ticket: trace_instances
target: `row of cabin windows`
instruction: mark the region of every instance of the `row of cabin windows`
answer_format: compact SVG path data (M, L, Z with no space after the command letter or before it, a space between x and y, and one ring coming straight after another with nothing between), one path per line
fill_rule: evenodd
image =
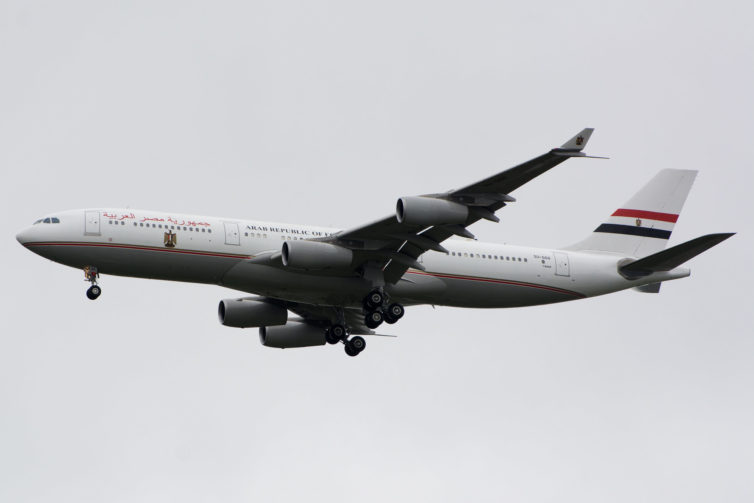
M49 217L42 219L37 219L39 220L35 221L33 225L35 225L41 223L47 224L51 223L56 224L56 223L60 223L60 221L58 217Z
M262 239L262 238L266 239L267 238L267 234L265 234L257 233L256 236L256 238ZM247 232L245 232L244 235L246 237L250 237L254 238L255 236L255 234L253 232L250 234Z
M168 225L149 223L141 223L133 222L133 226L146 227L165 229L179 230L183 229L185 231L206 232L211 233L212 229L190 227L184 226L184 227L172 225ZM120 222L120 225L125 225L125 221L117 221L109 220L108 223L118 225Z
M465 252L464 253L458 252L451 252L451 256L466 257L475 258L490 259L499 260L524 262L528 262L527 258L503 256L473 253L469 253Z

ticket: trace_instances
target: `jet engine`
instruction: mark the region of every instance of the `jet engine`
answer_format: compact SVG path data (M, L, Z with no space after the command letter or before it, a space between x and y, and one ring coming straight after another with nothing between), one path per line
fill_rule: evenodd
M305 241L286 241L282 247L282 261L284 266L296 269L308 269L312 270L333 269L346 269L351 265L353 258L353 253L349 249L327 243L315 241Z
M288 312L284 307L259 300L253 299L225 299L219 302L218 313L221 324L227 326L239 328L256 327L276 325L283 325L287 322Z
M446 200L429 197L417 196L399 198L396 205L396 215L398 222L413 225L427 226L449 224L462 224L466 222L469 215L469 210L465 205Z
M259 329L260 342L265 346L279 348L291 348L324 345L326 341L324 328L309 324L295 321L292 321L283 326L261 327Z

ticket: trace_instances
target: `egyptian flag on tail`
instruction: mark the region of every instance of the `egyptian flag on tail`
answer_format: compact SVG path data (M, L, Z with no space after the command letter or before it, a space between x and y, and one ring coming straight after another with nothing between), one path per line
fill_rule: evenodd
M666 245L698 171L690 170L666 169L660 172L627 202L611 214L608 219L597 227L588 238L568 248L576 250L590 250L612 252L634 257L643 257L661 251Z

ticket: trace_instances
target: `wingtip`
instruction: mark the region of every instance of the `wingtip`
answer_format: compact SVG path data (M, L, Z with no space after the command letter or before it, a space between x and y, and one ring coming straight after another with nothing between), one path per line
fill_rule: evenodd
M561 150L574 151L582 151L588 142L591 136L594 131L594 128L585 128L560 147Z

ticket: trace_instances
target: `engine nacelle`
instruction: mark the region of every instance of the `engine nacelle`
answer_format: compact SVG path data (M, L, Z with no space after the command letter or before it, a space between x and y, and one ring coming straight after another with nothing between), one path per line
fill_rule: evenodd
M284 307L258 300L250 299L225 299L219 302L218 313L221 324L227 326L239 328L256 327L279 325L283 325L287 322L288 312Z
M324 328L300 322L292 321L283 326L261 327L259 329L260 342L265 346L279 348L291 348L324 345L326 341Z
M469 215L468 209L465 205L446 200L429 197L415 196L399 198L396 205L396 216L399 223L427 226L449 224L462 224L466 222Z
M323 270L324 269L346 269L351 265L353 258L353 253L349 249L327 243L315 241L305 241L286 241L282 247L282 261L284 266L299 269Z

